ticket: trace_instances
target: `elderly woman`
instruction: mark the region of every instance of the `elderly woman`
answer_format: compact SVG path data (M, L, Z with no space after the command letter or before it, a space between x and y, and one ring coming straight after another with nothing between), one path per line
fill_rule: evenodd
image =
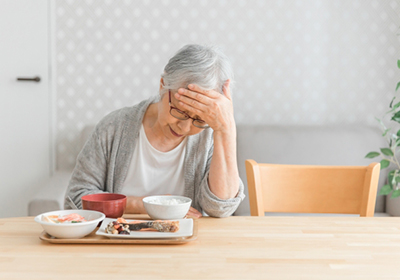
M224 217L232 214L244 198L242 181L239 177L236 156L236 132L230 88L230 82L233 76L230 64L225 55L217 48L198 45L186 45L171 58L166 66L160 80L159 94L132 107L128 107L112 112L100 121L78 157L76 165L68 187L67 194L79 208L82 195L104 192L119 193L127 195L127 205L125 213L146 213L142 200L144 196L165 194L182 195L192 199L192 206L189 211L188 215L199 217L205 214L216 217ZM64 208L71 208L67 199Z

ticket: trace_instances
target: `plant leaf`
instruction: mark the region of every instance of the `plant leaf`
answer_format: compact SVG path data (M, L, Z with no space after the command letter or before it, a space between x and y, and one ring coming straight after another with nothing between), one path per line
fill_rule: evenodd
M397 135L398 136L400 137L400 130L398 130Z
M393 102L396 97L393 97L390 103L389 107L392 108L392 106Z
M400 86L400 82L398 82L396 88L396 92Z
M367 158L374 158L380 155L380 153L378 152L370 152L364 157Z
M381 189L380 188L379 195L387 195L391 193L392 192L392 188L391 186L387 184L388 185L384 185Z
M398 60L397 63L398 68L400 69L400 60Z
M382 148L380 149L383 154L387 156L392 156L394 155L392 150L389 148Z
M396 108L400 107L400 102L396 103L394 106L393 104L393 109L398 109Z
M396 183L400 183L400 174L397 174L396 178L395 176L395 181Z
M395 170L393 170L389 172L388 175L388 183L392 189L393 187L394 180L394 176Z
M400 190L396 190L392 192L391 198L395 198L400 196Z
M390 108L393 108L385 113L387 114L393 112L399 107L400 107L400 102L397 103ZM389 104L392 105L393 99L392 102Z
M391 130L391 128L387 128L389 129L386 129L382 135L384 137L385 137L387 133Z
M384 123L379 119L375 117L375 118L379 123L383 129L384 131L386 128L386 127Z
M396 112L392 117L391 120L395 121L400 123L400 111Z
M390 164L390 161L385 159L383 159L383 161L382 159L380 163L381 165L381 169L387 168Z

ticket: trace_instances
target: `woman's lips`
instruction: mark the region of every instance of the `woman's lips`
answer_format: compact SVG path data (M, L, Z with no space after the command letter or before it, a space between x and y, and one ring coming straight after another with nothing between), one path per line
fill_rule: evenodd
M175 131L174 132L170 126L171 133L175 136L177 137L181 137L184 135L177 134Z

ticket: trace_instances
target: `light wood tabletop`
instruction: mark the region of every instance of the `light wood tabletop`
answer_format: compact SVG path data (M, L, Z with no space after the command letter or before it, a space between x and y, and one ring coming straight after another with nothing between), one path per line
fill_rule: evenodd
M0 279L400 279L400 217L376 217L370 218L348 217L232 217L219 219L211 218L202 218L198 220L198 235L197 240L181 245L87 244L52 244L39 239L42 229L41 225L34 222L33 217L0 219Z

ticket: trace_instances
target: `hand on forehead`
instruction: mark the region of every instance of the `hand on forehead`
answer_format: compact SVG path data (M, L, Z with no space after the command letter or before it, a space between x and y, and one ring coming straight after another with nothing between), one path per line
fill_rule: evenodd
M211 98L217 98L220 93L219 92L215 90L211 90L205 89L200 86L196 84L188 84L188 86L186 88L182 87L178 89L178 93L181 94L188 94L195 93L202 94Z

